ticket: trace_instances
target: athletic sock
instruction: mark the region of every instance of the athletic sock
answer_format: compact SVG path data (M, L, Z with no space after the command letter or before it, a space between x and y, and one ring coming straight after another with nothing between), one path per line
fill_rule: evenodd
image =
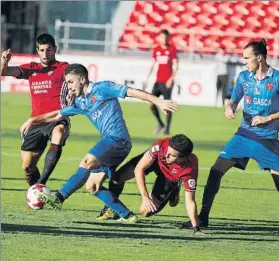
M153 114L156 118L161 128L162 127L163 129L164 125L164 124L161 119L158 108L156 107L158 106L152 105L151 110Z
M210 172L204 190L202 202L202 208L199 217L203 217L208 218L214 199L219 190L222 177L225 174L213 167L210 170Z
M279 175L275 174L272 174L272 176L275 186L277 190L278 192L279 190Z
M30 186L31 186L37 183L37 182L40 178L40 173L38 168L36 166L36 169L32 172L30 172L30 168L27 169L25 173L25 178L27 182L29 185Z
M38 183L42 184L46 184L46 183L54 169L56 165L59 160L62 153L62 147L61 145L57 145L52 143L50 146L49 150L45 158L45 164L44 169L43 169L41 178L38 181Z
M115 197L119 198L119 197L122 192L124 188L125 182L121 184L115 184L111 179L109 182L109 190L113 193Z
M93 195L100 199L104 204L113 210L117 213L122 217L126 217L130 212L124 204L117 198L113 195L111 191L104 187L101 188L101 189L94 194L91 195Z
M172 112L168 112L166 118L166 125L165 132L168 133L170 132L170 126L172 118Z
M79 168L76 173L69 178L62 188L58 191L63 197L65 199L67 198L77 190L83 186L86 182L88 178L90 175L90 170L80 167Z

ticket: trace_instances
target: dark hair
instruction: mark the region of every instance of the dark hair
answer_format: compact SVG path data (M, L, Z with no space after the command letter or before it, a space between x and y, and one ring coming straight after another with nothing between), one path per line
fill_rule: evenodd
M266 49L267 44L265 40L266 39L261 39L260 41L256 41L250 42L250 43L246 45L244 49L251 47L252 47L253 51L255 56L262 55L263 55L266 60L267 52L267 47Z
M49 34L44 33L44 34L39 35L36 39L36 43L37 47L40 45L45 44L49 44L53 46L54 47L56 47L55 41L53 37L54 36L52 36Z
M169 39L171 35L169 31L167 29L163 29L159 32L162 34L166 36L166 43L165 41L166 46L169 46Z
M166 29L162 29L160 32L160 33L165 35L167 38L171 36L170 32Z
M64 75L71 74L69 73L74 74L81 76L84 76L88 81L88 71L85 66L84 66L81 64L70 64L64 72Z
M173 136L170 138L169 145L171 148L179 152L180 156L188 156L192 153L193 149L193 143L188 137L183 134L179 134L174 136Z

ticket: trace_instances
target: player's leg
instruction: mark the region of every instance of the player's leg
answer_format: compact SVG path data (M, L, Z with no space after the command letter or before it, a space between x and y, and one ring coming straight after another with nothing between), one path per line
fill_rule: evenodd
M171 97L173 86L172 86L169 88L166 87L165 84L161 86L164 99L171 99ZM164 131L165 136L170 134L170 128L172 117L172 112L168 112L166 118L166 127Z
M46 184L46 183L54 169L59 160L62 153L62 147L64 146L65 142L69 135L69 124L67 120L63 120L60 124L56 125L52 124L48 124L45 128L48 136L51 136L51 144L45 158L45 163L41 178L37 182L41 184Z
M227 144L220 153L218 158L215 163L211 168L204 190L202 202L202 208L199 215L200 226L207 227L208 225L209 216L213 203L215 197L219 190L221 181L222 178L227 171L234 166L245 170L247 164L249 160L253 154L253 148L251 144L249 139L236 135L227 143Z
M40 173L37 167L37 164L40 158L41 154L41 153L29 151L23 151L22 149L21 153L22 163L22 167L24 171L25 177L26 180L30 187L31 186L35 184L36 184L40 177Z
M30 186L34 184L38 181L40 177L40 173L37 167L37 164L47 144L47 139L43 134L40 129L41 125L37 124L39 125L33 125L27 133L25 136L24 134L22 138L21 153L22 163L22 167L24 171L26 180L27 182Z
M141 154L135 157L130 160L116 171L116 172L113 173L112 177L109 182L109 190L113 193L116 198L119 198L124 188L125 184L126 181L131 179L134 178L134 170L137 164L142 157L144 153ZM115 219L116 217L109 207L105 205L98 216L95 218L98 220L102 220Z
M103 166L98 169L94 169L94 173L91 172L91 174L86 183L86 190L90 193L98 198L110 209L114 212L118 214L119 218L122 219L122 218L130 223L136 222L137 219L135 215L117 198L114 195L110 190L106 189L103 185L104 180L108 177L109 170L107 167ZM101 172L96 172L99 171Z
M277 171L271 170L271 174L276 188L279 193L279 172Z
M158 109L156 105L152 104L150 104L150 107L152 112L156 119L158 123L156 128L153 130L153 134L157 135L158 134L159 134L161 130L165 127L165 125L162 120L160 116L159 110ZM160 83L158 83L156 82L153 87L152 92L153 95L157 97L158 97L162 94L160 88Z
M97 168L101 166L102 164L95 156L89 153L87 153L80 163L79 167L74 175L71 176L59 191L54 194L56 195L47 195L43 193L40 193L40 196L43 201L49 204L55 209L60 210L62 207L63 202L71 195L85 184L90 175L91 168L92 169Z
M264 144L255 142L255 152L256 152L253 158L254 159L256 160L259 165L261 169L269 169L277 191L279 191L279 156L278 151L279 147L279 143L276 139L276 141L272 140L268 140L263 143Z
M221 180L225 173L236 164L236 163L237 162L222 158L218 158L215 163L211 168L209 174L204 190L202 201L202 207L199 216L200 222L200 226L207 227L208 225L209 214L215 197L219 190L221 182Z
M180 196L181 184L179 181L176 188L171 194L169 200L169 205L172 207L174 207L178 205L180 200Z
M165 177L161 172L162 171L156 171L157 177L153 186L150 196L157 206L157 210L154 212L146 212L142 214L147 217L148 217L158 213L164 208L169 201L170 198L172 194L176 191L179 184L179 182L174 181L170 181L167 179Z

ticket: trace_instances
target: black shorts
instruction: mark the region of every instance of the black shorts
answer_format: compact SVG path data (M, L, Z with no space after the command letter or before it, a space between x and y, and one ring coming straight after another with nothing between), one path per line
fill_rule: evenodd
M161 211L169 201L171 195L179 190L180 190L180 181L171 181L166 178L162 172L158 164L157 160L155 160L149 168L145 170L145 175L147 175L152 172L153 172L157 175L156 179L152 188L151 195L152 199L154 200L158 207L157 211L150 214L153 215ZM121 180L121 172L126 170L133 171L140 160L143 156L145 152L133 158L125 164L118 170L116 172L114 177L113 175L113 180L117 181Z
M171 97L173 86L170 87L172 88L167 88L165 83L163 83L155 82L155 83L152 90L152 94L157 97L160 97L158 96L162 95L164 99L171 99Z
M54 128L58 125L62 124L65 126L63 136L62 146L64 146L67 138L68 138L70 131L70 122L68 118L67 118L60 121L53 123L44 123L36 124L32 125L30 129L28 130L27 134L22 137L22 142L21 149L22 151L43 152L45 149L49 140L51 139L52 132Z

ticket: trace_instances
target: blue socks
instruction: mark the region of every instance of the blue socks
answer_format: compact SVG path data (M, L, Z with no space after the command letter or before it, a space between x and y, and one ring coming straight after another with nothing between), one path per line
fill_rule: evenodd
M62 201L67 198L77 190L83 186L86 182L90 175L90 170L80 167L75 174L71 176L61 189L57 192L63 200ZM122 217L126 217L130 212L124 204L117 198L112 194L112 192L107 189L103 187L99 190L99 191L94 194L93 195L100 199L100 200L104 202L105 205L112 209Z
M99 190L99 191L94 194L93 195L100 199L100 200L104 202L105 205L112 209L122 217L126 217L130 212L124 204L117 198L112 194L112 192L107 189L103 187Z
M67 198L77 190L83 186L86 182L88 178L90 175L90 170L80 167L75 174L71 176L61 189L58 191L64 198L65 199Z

